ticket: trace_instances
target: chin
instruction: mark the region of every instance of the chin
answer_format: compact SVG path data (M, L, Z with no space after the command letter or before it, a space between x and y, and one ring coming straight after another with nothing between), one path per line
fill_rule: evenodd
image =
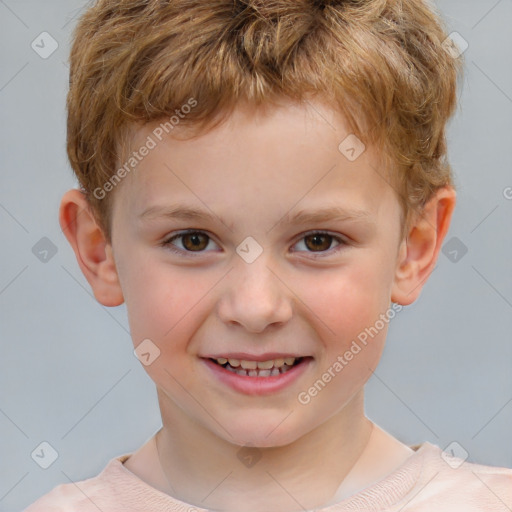
M288 445L300 438L304 434L294 431L290 431L290 424L287 429L285 426L287 420L273 418L273 421L262 421L258 418L257 422L247 425L238 427L237 425L231 424L229 430L232 436L225 439L235 445L241 446L259 448L269 448L280 447Z

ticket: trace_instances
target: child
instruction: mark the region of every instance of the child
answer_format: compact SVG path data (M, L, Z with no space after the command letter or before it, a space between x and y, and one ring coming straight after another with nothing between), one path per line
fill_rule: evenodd
M434 267L454 209L455 193L446 153L445 126L456 106L456 85L462 62L454 53L439 15L422 0L100 0L83 14L73 37L68 103L68 156L82 188L66 192L60 207L60 223L97 300L106 307L126 303L135 352L157 388L163 428L136 452L112 459L100 475L81 482L62 484L27 508L25 512L160 511L294 512L303 510L342 511L504 511L512 508L512 470L468 463L428 442L409 447L367 419L364 413L364 386L380 360L389 322L403 306L414 302Z

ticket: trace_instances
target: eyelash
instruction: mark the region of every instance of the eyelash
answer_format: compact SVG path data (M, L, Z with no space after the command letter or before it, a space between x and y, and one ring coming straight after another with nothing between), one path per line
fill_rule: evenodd
M204 231L196 230L191 229L191 230L182 231L166 239L161 245L176 254L187 257L196 257L201 254L209 251L189 251L177 248L172 243L174 240L190 234L197 234L206 235L209 239L209 241L213 241L211 237ZM348 245L344 239L340 237L324 231L311 231L303 234L301 239L297 243L301 241L305 238L314 235L327 235L340 244L329 250L317 252L310 252L311 257L314 259L326 257L326 255L332 255L338 253L343 247ZM300 253L305 251L296 251Z

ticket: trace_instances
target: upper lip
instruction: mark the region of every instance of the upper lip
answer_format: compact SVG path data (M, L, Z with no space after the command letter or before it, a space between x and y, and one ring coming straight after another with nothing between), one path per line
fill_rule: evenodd
M217 359L221 358L230 359L244 360L255 361L259 361L259 362L277 359L283 359L293 357L295 358L308 357L295 354L287 353L278 353L276 352L260 354L252 354L241 352L234 353L225 353L221 354L201 356L204 358L208 358Z

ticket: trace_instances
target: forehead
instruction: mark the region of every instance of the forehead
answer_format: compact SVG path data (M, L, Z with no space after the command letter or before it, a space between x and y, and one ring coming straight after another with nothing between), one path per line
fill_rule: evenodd
M364 146L350 131L343 117L323 102L311 102L300 104L289 102L272 108L241 105L220 125L193 138L182 139L186 126L173 125L172 130L165 120L152 122L133 131L130 147L124 158L136 158L133 153L139 153L136 166L127 176L120 191L119 207L134 216L139 216L149 209L177 203L197 206L219 217L224 212L228 216L248 214L270 223L276 223L276 215L312 207L331 206L377 215L387 203L396 199L396 194L391 186L387 171L380 167L379 156L373 148ZM141 149L145 146L151 148L140 158Z

